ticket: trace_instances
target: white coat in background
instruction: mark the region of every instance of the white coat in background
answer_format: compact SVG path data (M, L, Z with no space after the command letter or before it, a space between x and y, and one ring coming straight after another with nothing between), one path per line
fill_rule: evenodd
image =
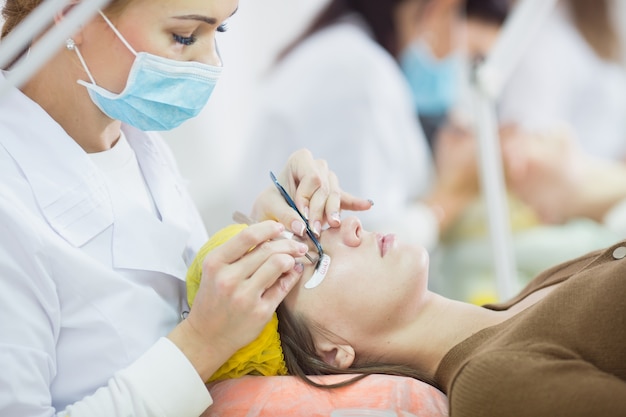
M42 109L15 88L0 100L0 370L0 415L5 416L129 416L197 416L212 402L207 390L189 361L165 336L178 324L185 305L185 273L198 247L207 240L206 232L180 177L171 154L159 137L123 125L126 138L133 149L160 218L134 205L112 186L80 146Z
M416 201L428 192L432 175L432 164L427 143L415 114L409 87L395 60L376 42L363 22L351 17L320 31L307 39L272 70L262 87L247 140L247 147L238 171L237 204L240 209L250 207L254 196L270 183L269 170L279 170L282 162L296 149L307 148L318 158L327 160L341 182L344 190L360 197L372 199L376 204L370 211L358 213L366 229L399 233L402 239L431 246L437 239L437 221L430 209Z
M503 90L499 106L501 122L514 122L531 130L551 129L563 121L572 128L584 150L591 155L612 159L626 159L626 70L622 65L601 59L578 31L567 7L561 3L550 15L531 41L521 61Z

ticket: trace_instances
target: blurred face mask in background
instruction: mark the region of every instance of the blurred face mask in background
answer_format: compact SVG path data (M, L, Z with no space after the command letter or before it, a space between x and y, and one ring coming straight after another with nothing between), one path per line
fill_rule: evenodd
M454 105L459 94L461 71L461 60L458 55L452 54L442 59L435 57L426 43L422 41L416 41L404 50L400 58L400 66L410 86L417 112L421 115L432 116L444 114Z

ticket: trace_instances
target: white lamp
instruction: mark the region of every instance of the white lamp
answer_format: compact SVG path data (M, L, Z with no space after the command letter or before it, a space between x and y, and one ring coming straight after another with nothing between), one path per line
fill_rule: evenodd
M97 11L108 4L111 0L90 0L78 3L70 10L59 24L54 26L32 47L27 55L23 57L12 67L12 71L8 72L4 81L0 79L0 100L11 86L20 86L30 78L65 42L85 22L98 12ZM71 4L74 0L45 0L17 26L0 44L0 68L4 68L9 63L23 50L31 43L32 39L40 35L46 28L58 13Z
M484 193L492 247L497 290L499 299L504 300L512 296L515 290L516 268L511 239L509 212L507 205L498 129L498 122L494 103L501 93L502 88L525 51L534 33L543 24L558 0L519 0L513 11L504 24L496 43L483 63L476 68L473 79L479 149L481 185Z

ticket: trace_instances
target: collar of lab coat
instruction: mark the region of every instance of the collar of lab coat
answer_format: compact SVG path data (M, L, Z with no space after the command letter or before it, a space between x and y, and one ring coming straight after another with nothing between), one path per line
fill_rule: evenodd
M12 89L6 96L0 98L0 146L4 146L15 161L32 188L32 192L45 219L56 232L72 245L80 247L109 227L113 227L112 258L114 267L158 271L184 279L187 270L182 256L191 233L186 222L179 179L173 174L172 164L160 150L162 143L153 136L128 126L122 127L135 153L161 218L146 216L133 216L131 220L126 214L116 209L116 191L108 186L106 179L84 151L41 107L16 89Z

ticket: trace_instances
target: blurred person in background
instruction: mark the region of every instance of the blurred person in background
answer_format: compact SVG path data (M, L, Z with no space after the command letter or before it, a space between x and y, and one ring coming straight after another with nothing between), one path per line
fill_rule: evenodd
M594 156L610 159L624 159L626 155L626 74L622 61L620 39L618 35L613 10L614 4L609 0L561 0L535 35L504 89L498 104L501 123L517 125L521 129L533 132L554 128L563 124L570 129L583 150Z
M599 215L591 215L592 207L597 211L620 190L608 183L606 190L589 193L592 188L581 181L580 192L565 195L565 179L572 180L571 168L580 162L594 160L575 170L578 179L583 180L581 172L594 172L591 178L606 177L607 172L620 172L610 160L621 159L626 142L623 134L625 102L624 71L618 64L619 43L610 19L610 3L578 0L560 1L532 39L518 66L505 86L497 105L505 156L504 161L508 176L508 200L519 285L546 267L613 242L621 235L601 222ZM445 288L439 290L451 296L480 303L496 299L485 207L479 198L459 218L443 238L439 253L433 263ZM487 55L497 39L501 28L515 4L508 0L468 0L463 3L465 18L465 49L471 59L479 59ZM564 169L561 173L553 173L554 180L542 179L539 172L548 173L547 163L568 147L576 147L576 158L566 158L568 163L552 160L551 170ZM475 276L460 283L446 279L460 270ZM580 202L580 210L574 206L573 201L584 196L587 201L597 197L598 202L588 201ZM603 159L612 169L596 169ZM542 171L528 168L545 164ZM556 213L557 208L563 209L564 213Z
M305 31L284 50L263 86L257 107L256 122L250 130L247 153L243 158L238 190L242 207L250 203L244 200L266 184L268 171L293 150L305 146L331 164L347 191L371 198L376 205L361 217L367 227L399 233L406 240L432 248L436 245L440 234L475 196L476 186L464 186L465 181L476 182L475 161L465 162L465 156L474 154L466 152L462 146L455 146L438 161L434 161L415 112L415 106L411 88L401 69L400 58L411 51L421 35L420 25L429 18L434 7L450 0L332 0L320 12ZM458 133L451 129L446 132L446 143L458 142ZM434 175L436 165L446 176ZM458 169L440 169L448 166L459 165Z
M556 5L538 31L534 33L515 70L508 80L497 102L501 125L514 125L519 129L534 132L566 126L571 130L584 149L592 155L613 159L623 159L626 151L626 122L622 116L626 113L626 74L621 53L623 46L616 27L615 4L609 0L560 0ZM424 44L431 45L430 50L441 66L453 67L452 61L477 62L487 55L496 41L506 19L515 6L517 0L451 0L437 8L432 7L431 17L423 23ZM422 74L424 81L420 83L422 92L416 100L444 103L442 92L435 93L438 83L434 80L428 83ZM453 110L460 93L458 81L447 83L448 87L446 105L439 105L440 113ZM407 76L417 77L426 71L422 70ZM423 105L422 118L429 110ZM457 62L457 74L461 65Z
M467 71L465 50L459 47L463 34L461 0L440 0L431 2L430 6L426 9L417 29L417 35L403 51L399 59L402 70L409 83L416 111L427 139L431 147L441 127L448 122L448 113L457 103L462 92L464 77Z
M620 236L626 235L626 165L623 161L611 160L591 155L583 150L573 136L565 131L549 138L541 135L518 135L508 138L504 143L503 154L508 171L508 184L524 202L533 208L544 223L561 224L580 218L587 218L603 224Z

